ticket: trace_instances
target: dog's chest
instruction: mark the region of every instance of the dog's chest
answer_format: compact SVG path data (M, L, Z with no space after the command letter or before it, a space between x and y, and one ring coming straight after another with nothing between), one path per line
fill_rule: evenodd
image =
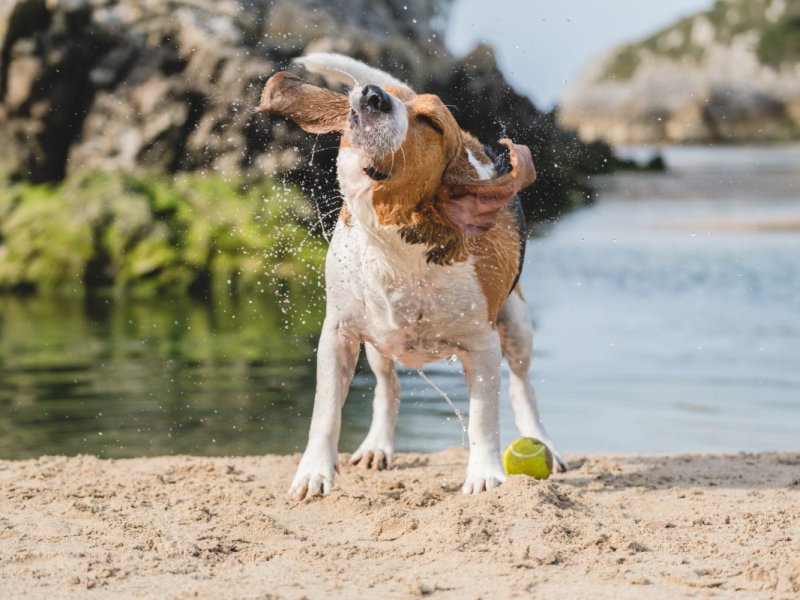
M450 356L470 347L474 339L488 327L486 303L471 260L449 265L436 265L427 263L424 246L407 244L397 236L375 243L375 239L348 228L348 242L342 249L351 256L337 258L340 264L358 265L347 279L336 286L353 285L362 291L360 306L351 306L351 314L345 321L356 324L357 333L372 343L384 354L412 368Z
M365 289L365 333L383 353L411 367L447 357L469 347L472 331L485 326L486 310L470 264L464 262L463 267L435 267L410 273L389 273L374 265L366 269L369 282Z

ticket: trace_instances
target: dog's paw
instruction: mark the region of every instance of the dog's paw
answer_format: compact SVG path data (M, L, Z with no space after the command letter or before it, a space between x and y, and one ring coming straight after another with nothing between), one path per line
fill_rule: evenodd
M349 464L354 465L360 465L363 469L383 470L391 468L393 464L394 452L393 444L387 442L375 443L368 437L354 453L349 460Z
M388 453L381 449L369 450L363 450L359 449L349 460L349 464L354 465L360 465L363 469L384 470L391 468L393 461L393 454Z
M314 496L326 495L330 492L334 485L337 466L333 461L307 461L304 456L299 466L288 493L290 497L298 501L310 498Z
M506 479L506 475L498 456L473 461L471 457L467 473L466 480L462 488L462 493L476 495L495 488L502 484Z
M553 472L558 473L563 473L567 472L568 468L566 463L558 453L551 448L550 448L553 459Z

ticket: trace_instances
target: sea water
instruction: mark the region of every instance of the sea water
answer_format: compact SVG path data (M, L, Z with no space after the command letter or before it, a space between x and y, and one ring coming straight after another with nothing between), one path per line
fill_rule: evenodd
M546 427L563 452L652 452L794 450L800 448L800 149L790 147L671 148L663 150L670 172L622 174L591 179L599 191L596 204L539 229L529 243L521 284L536 325L533 377ZM129 456L180 453L209 454L248 454L300 452L305 444L314 392L315 326L299 331L283 328L279 304L268 301L210 306L183 302L117 303L0 297L0 458L18 458L53 453ZM398 450L432 451L463 443L462 423L443 397L414 370L401 370L402 401L397 434ZM340 450L354 451L369 428L373 379L362 359L345 408ZM425 367L425 375L467 414L466 387L458 364L444 362ZM501 407L501 433L504 443L516 437L505 381ZM646 158L653 150L636 148L626 152Z

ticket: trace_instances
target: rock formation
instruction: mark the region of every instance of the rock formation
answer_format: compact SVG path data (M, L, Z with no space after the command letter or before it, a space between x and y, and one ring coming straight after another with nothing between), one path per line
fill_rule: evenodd
M800 0L717 0L712 9L684 19L642 41L619 48L589 66L579 80L565 95L559 110L559 123L577 131L583 140L605 140L613 143L783 141L800 137Z
M553 125L553 120L507 86L489 50L481 47L460 62L446 52L439 27L447 13L449 2L432 0L354 0L13 0L0 5L0 169L12 178L36 182L57 181L71 173L91 169L132 171L148 167L159 171L208 170L231 174L247 169L282 176L299 183L322 200L335 203L336 183L331 177L336 141L330 135L316 140L284 120L256 114L253 110L265 78L305 51L336 51L360 58L400 76L419 89L437 92L460 109L455 113L463 126L492 141L507 133L532 147L542 183L536 187L533 210L558 211L568 197L584 199L587 191L577 182L576 172L595 169L611 156L605 147L587 148ZM495 119L485 119L488 110Z

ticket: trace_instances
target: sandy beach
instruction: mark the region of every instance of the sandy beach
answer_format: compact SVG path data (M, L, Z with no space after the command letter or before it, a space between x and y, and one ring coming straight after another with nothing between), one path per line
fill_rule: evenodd
M568 456L572 471L543 482L515 476L499 489L474 498L459 493L467 451L454 449L431 455L403 454L391 472L371 472L345 466L331 496L296 504L284 496L298 456L211 458L185 456L106 461L87 456L0 462L0 598L414 598L643 598L712 597L797 598L800 593L800 454L637 456Z

